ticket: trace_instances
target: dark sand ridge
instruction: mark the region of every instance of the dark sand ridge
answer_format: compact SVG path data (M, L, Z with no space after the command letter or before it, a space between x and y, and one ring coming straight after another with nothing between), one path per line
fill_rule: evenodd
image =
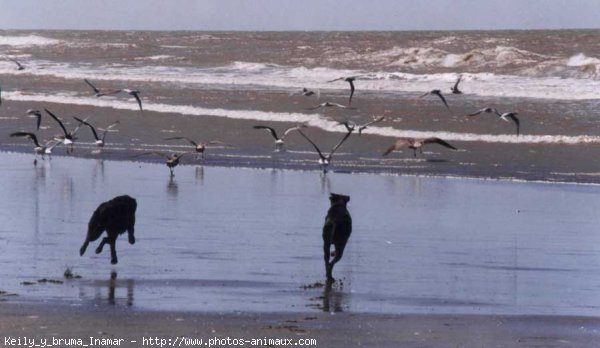
M31 305L3 303L0 307L0 325L3 344L6 337L35 339L70 338L120 338L124 339L122 347L141 347L142 337L174 340L178 337L211 339L216 338L263 338L316 339L317 347L473 347L597 347L599 340L600 320L596 318L574 317L505 316L471 315L376 315L339 313L334 315L327 313L308 314L303 313L221 314L202 314L198 313L133 311L116 308L65 307L45 304Z

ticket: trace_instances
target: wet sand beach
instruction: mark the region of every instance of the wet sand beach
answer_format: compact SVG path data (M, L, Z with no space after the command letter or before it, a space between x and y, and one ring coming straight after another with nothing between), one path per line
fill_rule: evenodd
M44 336L46 332L66 336L102 332L115 337L134 337L141 332L167 336L233 332L245 336L283 334L293 337L318 337L321 346L397 346L401 341L408 346L481 346L482 342L498 342L498 346L560 346L569 342L581 347L597 344L597 317L600 310L597 217L599 187L592 185L535 183L367 174L329 173L325 178L316 171L206 167L191 165L178 166L172 179L163 164L56 157L33 165L31 155L2 153L11 166L0 171L3 182L0 207L3 220L0 257L3 297L0 305L2 332ZM125 192L138 199L136 245L129 245L123 236L117 242L119 264L110 266L108 251L94 256L94 243L84 257L78 255L90 214L100 202ZM339 279L330 290L321 286L324 280L320 231L327 208L329 191L351 195L349 208L354 220L354 230L345 255L333 273ZM64 279L63 274L67 268L82 278ZM64 326L65 320L79 325Z

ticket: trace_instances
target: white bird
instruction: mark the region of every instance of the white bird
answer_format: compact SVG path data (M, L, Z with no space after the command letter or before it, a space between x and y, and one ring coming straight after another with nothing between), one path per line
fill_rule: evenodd
M34 151L36 158L34 163L37 163L37 155L41 155L43 160L45 155L51 156L52 149L61 142L57 142L49 141L44 145L42 146L39 142L35 134L27 132L15 132L10 134L11 137L24 137L28 138L32 140L35 146Z
M263 129L268 131L272 136L275 140L275 145L277 146L281 146L284 144L284 140L287 135L292 132L306 127L306 124L302 124L297 126L296 126L286 129L281 137L282 138L278 137L278 135L275 129L271 127L262 125L256 125L252 127L255 129Z
M337 150L348 138L351 135L352 131L348 131L344 136L332 149L329 154L325 155L324 156L318 146L299 129L298 131L314 148L316 150L319 157L319 161L318 162L320 166L323 173L327 173L327 168L331 161L333 155Z
M110 129L114 127L120 123L120 121L117 121L111 124L104 129L101 138L98 134L95 128L89 123L85 120L81 120L80 118L74 117L73 116L74 119L87 126L90 128L95 139L95 145L99 148L103 148L105 144L105 139L106 135L110 130Z
M329 102L325 102L313 107L304 109L307 110L314 110L318 109L322 107L335 107L347 109L355 109L357 108L342 105L337 103Z
M516 132L517 136L520 135L520 120L515 116L519 113L515 112L511 112L503 113L498 112L498 110L494 108L486 107L475 112L467 115L468 116L476 116L482 113L491 113L496 115L500 119L507 122L511 122L511 121L515 124L516 128Z
M416 151L418 148L422 154L422 147L427 144L438 144L451 149L456 150L458 149L443 140L435 137L429 138L400 138L396 140L396 142L385 151L382 156L385 156L395 150L398 150L404 147L407 147L413 150L414 157L417 157Z
M47 109L43 109L58 123L62 130L64 135L58 136L54 139L62 143L67 147L67 153L73 152L73 144L76 139L76 135L82 125L81 121L75 129L71 131L67 131L64 125L60 119L55 115Z

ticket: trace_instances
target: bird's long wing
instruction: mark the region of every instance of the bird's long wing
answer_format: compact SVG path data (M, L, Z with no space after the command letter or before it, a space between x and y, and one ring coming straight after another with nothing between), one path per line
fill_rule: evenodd
M123 92L122 88L117 90L114 90L106 92L100 93L98 93L98 97L104 96L117 94Z
M26 137L31 139L37 147L41 147L35 134L27 132L14 132L9 135L12 137Z
M476 116L484 112L487 112L485 111L489 108L485 108L481 109L473 113L465 115L468 116Z
M140 98L138 93L132 93L132 94L136 100L139 106L141 112L142 111L143 113L142 104L141 98Z
M68 133L64 125L56 115L55 115L47 109L45 108L44 110L57 122L63 131L66 137L67 135L68 137Z
M458 86L461 81L462 77L462 75L460 75L457 80L453 88L454 90L458 90Z
M354 129L353 128L349 130L348 130L344 137L334 146L328 156L328 157L330 160L332 156L343 143L349 138L352 133Z
M506 118L508 118L514 122L516 126L516 131L518 136L520 133L520 120L513 114L509 114L502 117L503 120L508 121Z
M326 159L325 157L320 150L316 144L309 138L299 129L298 128L298 132L314 147L318 154L320 158L324 160Z
M404 138L400 138L383 153L382 156L386 156L387 155L393 151L397 150L404 146L410 145L410 141L409 140Z
M108 126L103 130L102 141L104 141L107 133L111 130L110 129L114 127L120 123L120 121L116 121Z
M449 111L450 109L447 103L445 97L440 93L442 92L437 92L439 93L435 93L442 101L447 108Z
M198 144L194 141L189 138L179 136L181 137L173 137L163 139L165 140L178 140L183 139L187 141L194 146L198 146Z
M89 123L85 120L81 120L81 119L77 117L72 117L79 122L81 123L79 124L84 124L90 128L96 140L100 140L100 138L99 138L95 128Z
M272 127L261 125L256 125L252 127L255 129L264 129L268 131L271 134L275 140L279 140L279 138L276 132Z
M435 143L454 150L458 150L455 147L443 140L439 138L433 137L435 138L428 138L424 140L423 141L424 144Z
M309 108L305 108L305 110L315 110L325 106L325 103L321 103L323 104L320 104L314 107Z
M351 103L351 101L355 90L355 86L354 85L353 80L348 80L348 81L350 85L351 90L348 104L349 106Z
M167 159L169 159L171 156L163 152L157 151L150 151L152 152L147 152L143 153L133 156L133 158L135 158L148 155L155 155L163 157Z
M306 124L302 124L297 126L286 129L282 137L282 140L290 133L299 129L307 127Z
M84 78L85 83L89 85L92 88L95 93L99 94L100 92L100 90L92 84L89 80L85 79Z
M384 116L380 116L380 117L374 120L359 126L358 130L359 134L360 136L362 132L365 129L369 126L376 123L383 121L385 118Z

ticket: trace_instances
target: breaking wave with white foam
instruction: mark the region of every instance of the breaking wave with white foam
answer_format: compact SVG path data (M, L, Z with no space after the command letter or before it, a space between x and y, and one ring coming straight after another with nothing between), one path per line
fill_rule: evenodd
M12 46L16 47L35 46L53 45L63 42L60 40L54 39L36 35L27 35L25 36L0 36L0 46Z
M206 108L189 105L176 105L144 101L144 110L161 113L221 117L235 119L254 120L268 122L280 122L305 123L309 126L316 127L329 132L345 132L345 128L337 122L322 118L320 114L310 113L296 113L274 112L255 110L237 110L217 108ZM379 127L371 126L363 132L369 134L390 137L413 137L417 138L432 137L437 137L450 141L523 144L566 144L570 145L590 143L600 143L600 136L582 135L578 136L556 135L501 135L466 133L439 131L426 131L406 130L390 127ZM26 94L19 92L5 92L2 97L7 100L56 103L60 104L103 107L124 110L138 111L138 105L133 101L129 101L112 98L81 97L71 93L39 94Z

